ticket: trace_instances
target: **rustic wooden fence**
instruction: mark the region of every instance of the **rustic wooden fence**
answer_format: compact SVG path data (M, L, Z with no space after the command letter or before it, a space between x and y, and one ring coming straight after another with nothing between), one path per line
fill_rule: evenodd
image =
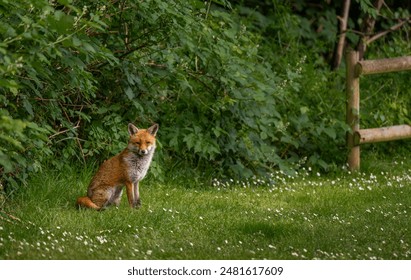
M373 60L364 60L360 61L358 52L354 51L348 51L346 59L346 89L347 99L346 122L351 127L351 132L347 134L347 145L349 150L347 162L350 170L358 170L360 167L360 145L367 143L385 142L388 141L411 138L411 125L399 125L387 127L366 129L360 129L360 76L381 73L386 73L396 71L411 70L411 56L387 59Z

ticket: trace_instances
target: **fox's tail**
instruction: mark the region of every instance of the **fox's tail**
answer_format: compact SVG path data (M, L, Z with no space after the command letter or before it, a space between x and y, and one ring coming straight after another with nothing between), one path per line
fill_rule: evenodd
M76 204L79 208L82 207L89 208L97 210L102 210L102 208L96 205L89 197L85 196L83 197L79 197L76 202Z

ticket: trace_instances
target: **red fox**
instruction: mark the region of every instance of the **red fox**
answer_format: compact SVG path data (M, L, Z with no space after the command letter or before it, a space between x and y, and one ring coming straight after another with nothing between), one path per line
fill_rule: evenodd
M129 205L133 208L139 207L141 203L139 192L139 183L146 175L152 160L153 155L156 147L156 134L159 128L158 124L153 125L147 129L138 129L134 124L128 123L128 130L130 137L127 147L119 154L105 161L100 167L90 183L88 187L87 196L77 198L77 206L100 210L104 209L108 206L113 204L117 206L120 204L123 187L125 184Z

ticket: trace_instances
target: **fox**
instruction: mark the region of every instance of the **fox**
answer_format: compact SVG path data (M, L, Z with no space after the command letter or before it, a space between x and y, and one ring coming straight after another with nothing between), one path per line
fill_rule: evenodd
M89 184L86 196L79 197L76 202L77 208L88 208L98 210L103 210L112 205L119 206L124 187L125 185L129 206L132 208L138 208L142 205L139 192L139 182L144 179L150 166L156 147L156 135L159 128L159 124L154 124L147 129L140 129L130 122L128 126L129 140L127 146L122 152L103 162Z

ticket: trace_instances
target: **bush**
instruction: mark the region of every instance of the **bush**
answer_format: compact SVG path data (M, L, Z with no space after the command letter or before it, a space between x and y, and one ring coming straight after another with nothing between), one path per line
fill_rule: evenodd
M101 44L88 37L87 32L103 29L104 24L95 16L91 15L84 18L87 12L68 4L71 1L60 1L62 4L52 4L48 1L3 1L0 5L0 99L2 106L0 113L1 122L0 129L1 146L0 153L0 173L2 180L17 186L24 182L30 170L39 170L41 163L47 162L51 153L55 154L54 163L59 163L61 142L71 138L75 132L72 124L79 119L87 119L86 115L82 114L82 105L77 107L77 100L89 101L94 95L96 88L95 79L87 69L87 64L92 63L98 59L115 60L110 52L105 52ZM14 179L21 180L18 184Z
M326 26L325 33L317 34L303 16L312 15L313 9L305 15L294 13L289 5L275 3L275 9L265 14L243 6L233 7L226 1L116 1L104 4L93 0L32 1L3 1L0 5L0 100L2 105L0 116L4 122L0 125L1 141L0 160L2 180L26 179L29 170L38 170L42 163L49 162L58 167L74 162L100 161L118 152L124 147L127 136L126 126L129 121L143 128L157 121L160 125L158 154L153 166L153 173L160 177L177 166L211 171L215 176L248 177L257 173L266 173L278 168L290 173L297 164L305 164L324 169L341 164L345 159L344 136L348 128L345 124L344 73L328 71L329 56L325 52L336 38L332 23L336 20L334 7L321 14L318 24ZM399 96L400 102L393 102L392 109L402 120L409 121L408 99Z

